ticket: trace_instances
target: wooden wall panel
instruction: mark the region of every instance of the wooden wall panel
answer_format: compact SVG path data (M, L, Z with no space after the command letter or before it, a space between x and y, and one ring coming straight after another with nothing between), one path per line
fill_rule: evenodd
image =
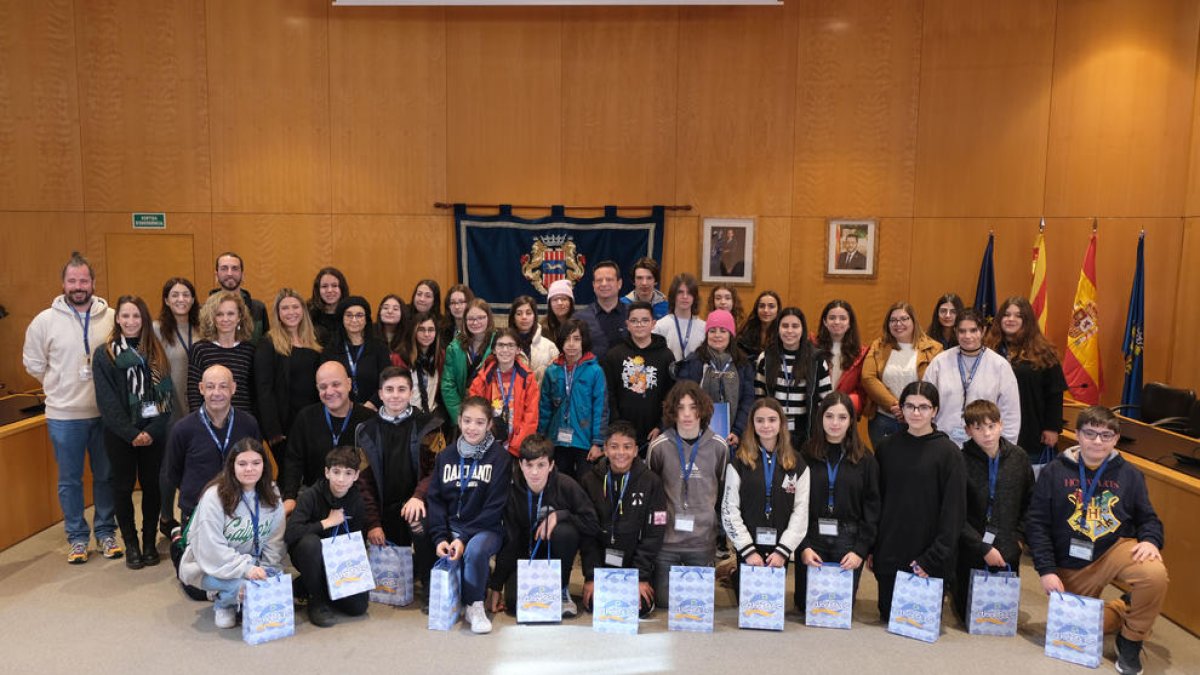
M675 185L677 73L678 51L678 9L658 7L574 8L565 11L562 40L563 52L562 102L563 128L563 202L569 204L674 204Z
M1190 147L1191 151L1187 187L1186 201L1184 215L1189 217L1200 216L1200 95L1194 94L1193 120L1190 131ZM1196 68L1196 75L1193 92L1200 92L1200 62Z
M447 178L449 201L479 203L552 204L562 200L562 10L555 8L472 8L447 10L448 141L447 146Z
M1046 214L1061 216L1179 216L1184 207L1189 155L1188 144L1180 141L1191 125L1196 72L1197 42L1200 38L1200 4L1190 0L1147 0L1132 3L1121 0L1061 0L1058 8L1049 145L1046 172Z
M87 241L86 250L97 276L97 293L113 304L120 295L135 293L141 295L156 316L160 307L162 284L171 276L184 276L193 282L201 301L215 285L214 264L212 249L211 215L207 213L166 213L167 228L159 231L133 231L129 214L121 212L92 212L85 215ZM112 268L145 257L138 270L117 270ZM123 243L136 248L132 255L120 249ZM156 246L157 237L169 237ZM121 240L119 236L133 236L137 238Z
M327 26L329 3L323 0L261 0L249 3L236 0L207 0L207 48L211 134L213 210L219 212L290 213L329 213L331 208L329 90L329 60Z
M1055 0L1013 0L1002 3L964 3L951 0L930 0L925 3L921 61L920 104L914 213L919 216L1037 216L1042 214L1051 90L1055 8Z
M335 7L329 10L333 205L334 213L433 213L433 201L446 199L446 50L444 9L437 8L401 8Z
M790 216L796 98L795 94L798 17L798 3L781 6L737 8L689 7L680 9L679 68L679 116L676 195L680 203L690 203L703 215L752 214L762 216Z
M10 314L0 321L0 380L10 392L20 392L40 386L35 379L25 373L21 358L26 328L35 316L50 305L54 297L62 293L61 270L72 251L86 252L86 242L83 214L76 212L0 212L0 230L3 234L3 243L0 247L0 302Z
M181 233L158 234L141 232L120 232L104 234L107 287L112 290L111 301L116 310L119 297L128 294L140 296L146 303L153 316L157 316L161 305L161 291L165 280L177 276L191 276L183 272L194 267L193 241L191 234Z
M0 5L0 209L58 211L83 209L74 20L71 0L45 0L39 3L20 0L1 0Z
M408 301L418 280L430 278L448 282L456 276L456 270L447 266L447 258L429 253L453 249L453 227L449 218L434 216L369 216L335 215L333 220L332 263L346 274L353 292L368 299L372 306L373 317L384 294L395 293Z
M313 279L317 270L329 264L332 258L332 232L331 215L237 214L213 214L212 219L212 248L208 258L210 262L208 269L212 270L212 256L222 251L231 250L239 253L245 261L244 287L270 307L278 290L283 287L290 287L307 299L311 294ZM352 282L351 291L356 292Z
M11 435L0 436L0 476L20 478L5 480L5 489L0 492L0 550L5 548L49 526L61 517L56 495L56 469L53 452L44 421ZM84 496L90 497L90 489Z
M907 216L912 214L918 98L921 52L921 0L881 3L864 0L821 0L801 4L799 25L793 209L795 216Z
M76 4L80 54L79 67L84 167L84 198L89 210L198 211L211 209L207 71L204 4L202 0L163 3L152 0L106 0Z
M1200 334L1200 313L1196 309L1196 292L1200 287L1200 265L1196 264L1200 257L1200 218L1186 218L1183 229L1183 242L1181 248L1182 261L1172 317L1174 329L1174 347L1171 360L1169 381L1172 385L1200 390L1200 349L1195 348L1196 336ZM1165 333L1160 338L1164 343L1167 338Z

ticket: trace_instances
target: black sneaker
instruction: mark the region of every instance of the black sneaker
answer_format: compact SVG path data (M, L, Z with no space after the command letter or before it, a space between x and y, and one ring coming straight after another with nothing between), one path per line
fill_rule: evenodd
M320 627L329 627L334 626L337 622L336 618L331 608L327 605L323 603L310 603L307 611L309 620L314 625Z
M1115 666L1116 670L1124 675L1141 675L1143 669L1140 656L1143 642L1129 640L1119 633L1116 638L1117 658Z

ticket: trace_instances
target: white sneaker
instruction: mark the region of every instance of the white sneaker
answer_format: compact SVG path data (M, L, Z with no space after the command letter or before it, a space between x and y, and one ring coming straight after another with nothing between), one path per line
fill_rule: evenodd
M478 634L486 634L491 632L492 628L492 623L488 618L482 601L478 601L468 605L465 609L466 619L469 624L472 632Z
M237 623L237 611L236 606L222 607L217 606L215 608L215 626L222 629L235 627Z
M564 590L562 594L562 601L561 605L562 615L563 618L574 618L578 616L578 609L572 598L568 591Z

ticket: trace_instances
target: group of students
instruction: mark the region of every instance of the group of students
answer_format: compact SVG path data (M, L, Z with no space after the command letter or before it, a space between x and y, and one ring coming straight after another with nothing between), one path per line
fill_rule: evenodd
M1059 363L1024 297L1008 298L991 328L953 293L939 298L927 332L909 303L889 307L879 337L864 345L851 304L837 299L823 307L816 335L810 335L805 314L770 290L759 294L746 318L735 288L712 288L705 319L699 319L699 286L692 274L678 274L662 294L654 259L636 263L631 293L620 297L620 269L609 261L592 267L596 302L576 310L571 283L559 280L549 287L544 324L532 297L514 298L509 327L497 328L489 305L464 286L451 286L442 309L439 284L419 281L408 302L386 295L373 322L368 301L350 294L345 275L331 267L318 272L308 302L289 288L278 292L270 314L241 287L242 260L229 252L216 259L218 285L201 309L192 282L176 277L165 283L157 322L139 297L119 297L103 343L93 347L94 390L113 467L118 519L130 568L158 562L154 523L179 541L171 548L186 586L216 593L217 625L234 625L237 584L280 566L286 549L310 598L309 617L317 626L334 624L332 609L361 615L366 596L330 602L321 571L319 539L341 527L363 532L370 543L413 545L417 579L425 581L436 557L463 558L462 597L472 631L490 631L487 612L513 608L515 560L542 552L563 561L564 616L579 611L566 591L574 557L582 559L586 608L596 566L637 567L644 615L667 603L671 565L711 565L726 538L741 564L781 567L797 560L795 604L803 608L807 566L833 562L854 573L855 591L865 563L878 578L880 615L887 617L897 570L944 578L962 618L970 569L1017 570L1023 540L1046 589L1096 594L1115 577L1133 585L1127 600L1109 604L1122 662L1133 664L1165 596L1161 525L1149 503L1141 474L1114 450L1120 422L1103 408L1089 408L1079 417L1079 446L1056 455L1065 386ZM143 537L134 528L131 494L135 479L143 485ZM88 265L80 257L64 270L64 295L88 335L65 271ZM857 433L858 418L867 417L871 451ZM175 491L186 531L173 522Z

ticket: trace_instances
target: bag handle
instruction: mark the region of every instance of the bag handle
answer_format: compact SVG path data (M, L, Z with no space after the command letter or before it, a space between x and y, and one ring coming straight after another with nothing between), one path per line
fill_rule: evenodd
M919 582L923 580L927 586L930 584L930 580L927 576L923 579L917 572L919 565L918 566L915 561L910 564L910 568L912 571L912 579Z

